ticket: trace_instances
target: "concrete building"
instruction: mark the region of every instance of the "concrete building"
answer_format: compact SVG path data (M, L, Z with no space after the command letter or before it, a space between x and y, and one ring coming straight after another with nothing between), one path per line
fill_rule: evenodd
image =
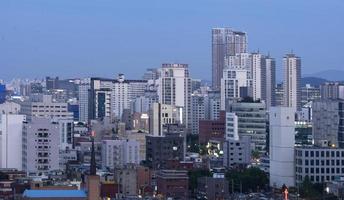
M135 98L140 97L138 96L143 96L147 88L147 81L143 80L126 80L124 76L124 74L119 74L117 80L113 80L112 95L112 103L111 103L113 115L115 118L120 119L122 116L124 110L126 109L130 109L131 105Z
M344 101L340 100L321 100L313 102L312 108L313 134L314 144L321 146L330 146L334 145L335 147L339 147L343 148L344 146Z
M227 119L235 119L233 120L229 120L226 124L226 128L229 135L225 135L227 139L238 139L237 134L240 137L245 136L250 136L252 144L252 150L256 150L262 153L266 152L266 142L267 132L266 121L267 123L266 107L264 102L255 102L248 100L247 101L235 102L232 103L227 111L233 116ZM236 134L236 128L238 133Z
M10 114L10 110L6 109L8 111L0 113L0 168L14 168L18 170L22 170L22 140L23 124L26 120L26 115Z
M178 107L183 108L182 117L183 121L182 122L187 128L191 128L191 79L189 76L188 64L162 64L162 66L159 70L159 83L158 88L159 102L162 104L174 106Z
M236 140L226 140L223 145L223 156L224 166L227 168L244 167L251 163L251 138L248 136L244 136L240 139Z
M139 152L139 142L135 140L131 140L128 139L124 140L103 140L102 143L102 166L104 169L107 168L113 169L117 167L121 167L128 164L139 164L141 160Z
M166 165L168 160L176 160L180 161L184 160L185 154L184 141L184 137L177 135L168 135L166 136L146 136L146 160L149 166L155 169L163 169Z
M320 86L320 95L322 99L344 99L344 84L339 82L327 82L321 85Z
M126 165L120 168L116 168L114 175L115 177L116 182L120 184L120 187L119 196L123 198L136 197L137 197L138 193L137 182L137 170L135 165Z
M296 110L300 110L301 108L301 58L296 56L295 54L288 54L283 58L284 74L284 106L291 107L292 107Z
M214 120L215 120L219 119L221 107L221 93L218 91L208 91L208 95L205 98L205 108L206 106L205 113L205 119Z
M59 169L59 126L57 122L53 122L49 119L43 118L38 118L34 117L31 121L24 124L23 133L23 140L22 149L23 153L22 158L23 169L29 174L45 174L50 171Z
M275 59L270 57L271 56L263 56L261 59L261 73L262 83L261 81L262 90L261 99L264 100L267 108L268 109L272 106L276 105L275 99L275 95L276 75L276 63Z
M344 175L344 149L338 148L325 147L309 146L302 146L298 147L295 147L295 165L296 183L299 184L303 182L306 176L308 176L309 180L314 183L321 183L334 181L336 178Z
M221 110L225 110L227 105L228 105L229 101L239 100L241 98L245 97L250 96L250 92L251 82L249 75L249 71L247 69L239 67L235 67L231 68L227 68L223 70L223 77L221 80Z
M32 117L46 118L61 119L73 119L73 113L69 112L68 111L68 105L67 103L63 103L53 102L52 96L50 95L46 95L38 94L30 97L30 100L22 102L21 103L21 107L20 114L23 114L27 116L27 120L30 121Z
M210 141L219 141L221 144L225 139L225 113L226 112L222 111L218 119L210 120L200 120L199 125L199 142L201 145L205 145Z
M294 108L290 107L271 107L269 112L270 130L270 170L270 186L276 188L281 188L284 183L287 187L291 187L295 186L295 163L294 156L295 134L295 127L294 118L295 112Z
M89 106L90 108L89 101L89 91L91 89L90 84L91 80L88 78L85 79L81 80L79 85L78 88L79 106L79 121L86 122L89 120Z
M301 106L303 107L309 103L320 99L321 98L320 93L320 89L321 88L312 86L309 84L307 84L303 87L301 87Z
M144 96L140 96L135 98L133 101L132 110L133 112L144 113L148 113L150 109L154 103L158 103L159 98L156 90L154 89L149 89L151 90L146 90Z
M202 177L198 178L197 183L197 197L200 199L227 199L229 196L229 183L226 179L224 174L220 174L216 173L211 177Z
M111 89L107 88L102 88L104 89L95 90L95 117L96 119L100 119L106 117L111 117L111 97L112 93Z
M213 28L212 31L212 86L214 90L220 90L221 83L221 79L223 75L223 71L225 67L224 62L224 58L231 55L235 55L239 53L246 53L248 49L247 44L247 34L243 32L235 31L229 28Z
M149 113L149 130L150 134L157 136L163 136L163 126L166 124L181 124L185 121L183 119L183 115L184 109L181 107L177 107L172 105L166 104L157 103L153 103Z
M20 104L18 104L14 102L5 102L1 104L0 105L0 114L19 114L20 110Z
M157 174L157 193L163 196L164 200L169 198L185 200L189 199L188 196L188 178L187 171L181 170L160 170Z
M205 119L205 97L202 95L195 93L191 95L191 133L194 134L199 134L199 121L203 119Z

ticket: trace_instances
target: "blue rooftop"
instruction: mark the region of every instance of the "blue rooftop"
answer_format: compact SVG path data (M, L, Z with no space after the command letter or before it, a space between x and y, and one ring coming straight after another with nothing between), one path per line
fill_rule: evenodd
M25 190L23 194L23 197L38 198L47 198L51 197L60 198L66 197L65 198L69 197L80 198L80 197L83 198L87 197L85 191L81 190Z

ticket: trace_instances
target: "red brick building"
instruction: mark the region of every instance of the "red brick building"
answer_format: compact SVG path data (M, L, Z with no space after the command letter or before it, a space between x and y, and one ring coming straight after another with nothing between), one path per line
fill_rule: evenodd
M199 123L199 142L202 146L202 144L206 144L210 141L208 140L214 140L222 142L224 141L225 129L225 111L220 111L220 115L218 120L200 120Z
M171 197L174 199L181 199L185 200L188 199L188 175L186 170L160 170L157 174L157 191L158 195L162 195L165 199Z

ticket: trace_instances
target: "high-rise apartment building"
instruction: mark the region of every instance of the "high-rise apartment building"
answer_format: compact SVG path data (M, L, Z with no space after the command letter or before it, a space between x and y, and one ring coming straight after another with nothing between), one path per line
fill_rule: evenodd
M229 28L213 28L212 31L212 86L214 90L219 90L221 85L221 79L223 75L225 57L232 55L235 55L239 53L247 53L247 34L243 32L235 31Z
M271 106L275 106L275 98L276 74L276 64L275 59L270 57L271 56L263 56L261 59L261 88L262 86L261 93L261 99L264 100L267 108L268 110Z
M205 98L204 96L200 94L194 93L191 97L192 101L191 110L192 119L191 124L191 133L194 134L198 134L199 132L199 120L205 119Z
M159 70L159 84L158 88L159 102L162 104L170 105L183 108L183 114L182 112L183 119L182 123L189 129L191 125L191 79L189 76L188 64L162 64L162 66Z
M320 86L320 95L322 99L344 99L344 84L339 82L327 82L321 85Z
M89 120L89 97L90 99L89 93L91 88L90 85L91 80L88 78L81 80L79 86L78 86L79 106L79 121L86 122Z
M301 110L301 58L296 56L295 54L288 54L283 58L284 74L284 106L291 107L292 107L296 110Z

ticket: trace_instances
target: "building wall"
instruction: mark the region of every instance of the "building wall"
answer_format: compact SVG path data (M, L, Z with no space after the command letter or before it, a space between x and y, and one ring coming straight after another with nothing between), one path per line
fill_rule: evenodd
M22 170L22 140L23 122L27 120L25 115L11 114L0 114L0 168L14 168L18 170Z
M294 154L295 136L294 109L290 107L271 107L269 115L270 123L270 175L270 187L280 188L284 184L289 187L295 186L295 169Z
M344 149L337 148L323 147L317 147L297 147L295 148L296 182L298 184L302 183L308 175L309 180L314 183L321 183L334 181L336 177L340 177L344 175Z
M59 124L51 122L51 120L43 118L32 118L31 122L24 124L23 135L23 169L28 173L43 173L43 174L53 170L59 170Z
M224 154L223 158L224 164L225 167L230 168L242 165L246 165L250 164L251 160L251 147L250 149L251 143L251 139L249 136L245 136L238 140L227 140L224 142L223 149Z

